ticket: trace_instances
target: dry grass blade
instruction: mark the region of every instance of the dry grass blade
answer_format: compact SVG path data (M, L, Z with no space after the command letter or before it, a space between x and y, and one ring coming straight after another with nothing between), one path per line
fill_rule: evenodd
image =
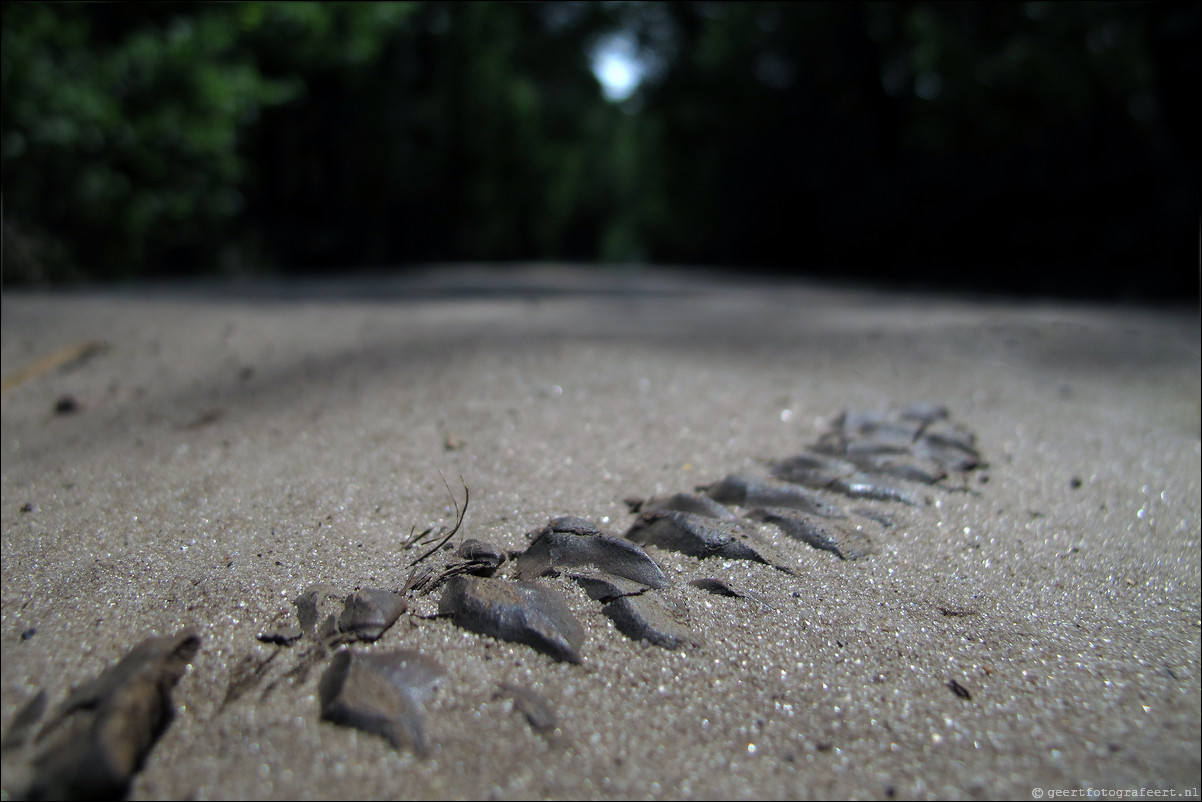
M460 479L465 491L465 501L461 510L444 476L443 481L446 486L456 513L456 520L454 525L445 537L411 563L411 567L421 562L448 543L459 530L464 519L470 498L470 491L461 475Z
M73 362L82 361L100 352L107 347L104 343L92 341L84 341L59 348L34 362L0 380L0 392L6 392L36 377Z
M416 525L414 525L411 530L410 534L402 544L402 547L407 550L415 546L420 544L423 539L433 531L433 527L429 527L420 533L416 533Z

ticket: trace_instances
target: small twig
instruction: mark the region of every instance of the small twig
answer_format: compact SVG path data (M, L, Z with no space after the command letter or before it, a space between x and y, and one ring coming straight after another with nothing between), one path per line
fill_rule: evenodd
M439 528L439 531L427 538L423 534L423 539L417 542L415 545L427 545L434 542L444 535L447 530L445 526ZM427 529L425 534L428 534L433 531L433 527Z
M440 572L436 572L433 568L428 568L420 577L416 576L417 568L400 592L405 593L412 591L416 593L425 594L429 593L447 581L450 577L472 572L482 565L478 562L474 561L454 562Z
M409 577L399 592L403 594L411 592L419 592L424 589L434 571L429 565L421 569L414 568L411 572Z
M411 548L428 535L433 529L433 527L429 527L420 533L415 534L416 530L416 524L411 528L411 532L407 539L402 543L402 547L407 550Z
M84 341L60 348L0 380L0 392L6 393L15 387L41 375L71 363L84 360L104 350L107 346L103 343L92 341Z
M451 497L456 515L456 521L454 525L444 538L434 546L413 561L410 566L415 566L448 543L461 527L468 506L470 495L470 491L461 475L460 479L465 491L465 501L461 510L444 476L443 480Z

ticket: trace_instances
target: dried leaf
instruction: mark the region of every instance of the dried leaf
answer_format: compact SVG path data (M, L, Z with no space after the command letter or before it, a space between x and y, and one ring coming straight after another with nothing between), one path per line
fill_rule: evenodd
M505 640L526 644L558 660L574 663L581 662L579 650L584 640L585 632L560 595L550 588L531 582L514 582L493 578L470 577L460 575L449 580L440 603L439 613L450 617L455 624L471 631Z
M507 558L505 552L494 545L477 539L465 539L456 550L455 555L470 562L479 564L477 569L469 572L481 575L491 576Z
M304 634L317 641L347 642L353 640L376 641L406 610L409 604L401 593L365 587L342 598L331 585L320 584L312 586L294 600L301 630ZM275 642L291 642L294 631L287 630L259 638Z
M524 580L558 572L562 569L593 567L603 572L635 581L652 588L666 588L669 582L659 566L640 548L633 543L601 532L591 522L579 518L564 517L554 519L539 532L529 548L517 558L518 576Z
M776 509L757 509L749 512L749 516L775 525L788 536L802 541L815 548L832 552L843 559L852 560L862 558L872 552L872 544L866 535L833 522L791 513L787 511Z
M296 608L300 627L306 635L314 638L319 621L333 614L333 610L342 597L330 584L317 584L309 587L293 601Z
M345 606L338 620L336 637L340 640L356 639L369 642L376 640L409 608L403 594L368 588L354 592L346 598Z
M45 710L47 697L44 690L39 690L29 701L18 710L11 723L7 735L0 748L4 751L18 749L24 745L33 728L40 719Z
M775 609L757 594L750 591L739 589L722 580L715 578L701 578L692 580L688 584L715 595L754 600L767 609Z
M626 500L632 511L636 513L657 510L671 510L695 514L723 520L732 520L737 516L720 503L721 499L715 496L698 496L686 493L677 493L670 496L657 497L644 500Z
M411 748L421 756L428 754L429 747L424 728L423 703L446 671L437 662L411 650L366 653L340 649L319 682L322 717L334 723L357 728L387 738L396 749Z
M539 733L546 734L552 733L558 726L558 719L550 702L542 695L530 688L508 684L503 684L499 689L496 696L512 699L514 708L523 714L532 728Z
M123 797L148 752L169 724L173 714L172 689L199 648L200 637L187 630L176 635L146 639L96 679L75 689L37 739L45 744L33 761L34 779L23 795L31 799L87 799Z
M612 620L620 631L632 639L644 640L667 649L675 649L690 643L700 643L700 638L693 633L687 625L687 610L681 603L667 599L654 591L641 594L620 597L605 605L602 612Z
M566 575L581 586L592 599L603 602L608 602L623 596L639 594L648 590L648 586L635 581L600 572L571 572Z
M746 530L742 523L721 522L675 511L654 511L641 514L624 536L638 543L654 545L700 558L719 557L756 561L767 564L787 573L794 572L768 543L762 541Z
M918 507L922 502L914 493L894 483L885 477L860 471L854 464L845 460L808 452L774 463L771 467L772 474L779 479L807 487L835 492L854 498L865 498L890 501L898 501Z
M729 475L722 480L703 489L711 499L744 507L763 506L787 507L830 518L844 518L844 511L814 491L788 483L772 482L735 475Z

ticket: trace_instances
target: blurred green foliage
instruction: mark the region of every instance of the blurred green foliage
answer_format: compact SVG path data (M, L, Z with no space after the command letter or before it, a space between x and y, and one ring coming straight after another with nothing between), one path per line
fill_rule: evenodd
M8 3L4 5L0 58L5 280L125 278L469 260L559 259L723 264L1066 292L1192 293L1196 290L1198 9L1197 3L358 3ZM589 54L615 34L632 40L645 77L634 97L616 104L603 98ZM1081 268L1087 265L1097 286L1082 285Z
M238 150L241 136L258 119L261 108L294 99L301 89L299 82L264 77L243 44L260 24L253 15L214 8L179 16L148 8L82 7L62 4L12 3L4 7L0 85L3 95L3 170L6 236L49 245L53 250L44 256L55 270L77 268L101 276L134 276L146 270L149 263L221 232L243 208L244 155Z
M539 6L411 3L78 4L8 3L4 10L2 64L6 271L9 278L81 275L106 278L253 268L250 262L310 266L418 258L511 258L573 250L578 258L594 256L573 229L583 226L590 244L607 201L589 188L605 171L591 155L604 146L589 137L618 113L601 100L577 24L556 37L539 28L546 9Z

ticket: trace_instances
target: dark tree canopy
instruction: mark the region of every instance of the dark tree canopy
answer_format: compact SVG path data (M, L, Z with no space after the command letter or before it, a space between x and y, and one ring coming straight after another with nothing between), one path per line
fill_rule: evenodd
M2 10L4 280L123 279L185 274L276 273L441 261L571 260L744 266L783 272L1034 292L1097 295L1194 296L1198 285L1198 3L1047 3L166 3L64 4L9 2ZM607 101L592 70L591 55L616 36L633 44L643 82L626 101Z

